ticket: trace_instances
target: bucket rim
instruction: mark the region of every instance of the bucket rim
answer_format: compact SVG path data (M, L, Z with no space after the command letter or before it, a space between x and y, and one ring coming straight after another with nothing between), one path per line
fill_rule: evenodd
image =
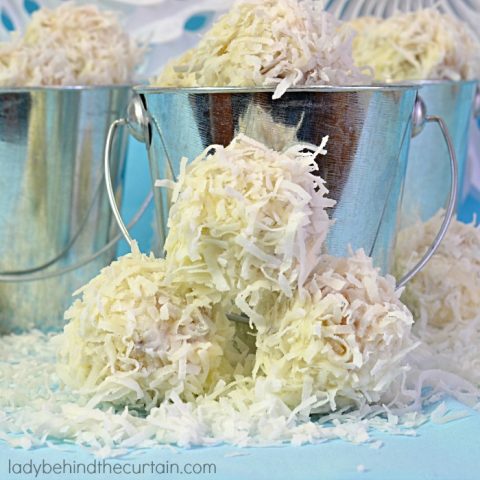
M17 86L7 87L9 86L0 87L0 94L21 93L43 92L47 92L51 91L56 92L68 91L69 92L93 91L116 90L131 90L137 84L133 83L131 84L119 84L97 85L74 85L62 86L58 85L50 86Z
M426 80L416 80L405 82L409 85L420 88L424 87L433 86L454 86L458 85L465 86L473 86L480 83L480 80L475 79L467 80L456 80L434 79L428 79ZM400 82L401 85L404 82Z
M184 93L213 94L220 93L229 94L244 93L250 94L257 93L274 93L276 86L263 86L241 87L230 86L222 87L165 87L146 85L136 85L133 89L136 93L141 94L176 93ZM373 84L355 85L319 85L297 86L289 89L284 93L334 93L351 92L392 91L397 91L418 90L419 86L412 83L397 83L393 84L381 83L371 83Z

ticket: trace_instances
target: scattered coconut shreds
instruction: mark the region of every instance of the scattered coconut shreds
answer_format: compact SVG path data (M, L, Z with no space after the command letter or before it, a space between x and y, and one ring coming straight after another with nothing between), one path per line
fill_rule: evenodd
M387 405L363 404L354 410L344 407L327 415L308 417L313 405L308 397L296 408L289 408L265 377L250 378L239 375L230 383L220 380L209 395L200 395L190 402L183 401L172 391L168 400L151 409L149 413L123 408L115 409L104 402L96 407L82 401L76 392L67 387L61 387L56 371L55 357L62 339L35 332L27 334L0 337L0 438L17 447L26 448L61 441L85 446L99 457L121 456L131 449L175 444L180 447L217 445L226 442L236 446L267 446L283 444L301 445L307 443L320 443L330 439L340 439L357 444L368 443L375 449L378 445L374 432L411 436L416 435L416 428L428 420L430 414L422 413L422 404L439 400L445 391L470 404L478 402L480 394L473 386L453 375L449 378L439 371L423 371L412 366L410 372L405 369L400 380L391 385L391 391L397 391L396 397ZM438 424L464 417L464 412L447 413L441 405L433 413Z
M355 66L352 56L352 33L342 30L332 15L322 10L322 3L309 0L245 0L236 2L230 12L221 18L204 36L196 47L169 63L159 77L151 81L154 85L175 87L276 86L274 98L281 97L288 88L298 85L351 84L364 83L372 79Z
M415 320L414 332L423 341L423 346L415 354L425 367L438 368L458 374L475 384L480 385L480 357L478 353L480 338L480 229L471 224L465 224L454 219L439 249L424 269L409 282L402 298L413 313ZM396 270L401 274L411 268L420 258L431 244L443 220L444 211L440 211L426 223L419 222L400 233L396 255Z
M369 470L365 467L366 466L362 464L358 464L356 468L356 471L359 473L364 473L368 471Z
M0 86L12 87L29 86L56 86L125 84L132 82L135 71L143 59L145 49L136 43L123 29L114 13L99 10L95 5L76 6L69 1L55 9L43 8L34 13L23 37L14 34L9 42L0 43Z
M67 440L87 447L101 457L117 455L132 447L150 447L163 444L176 444L182 447L193 445L212 445L226 442L240 446L256 445L263 446L290 443L298 444L322 442L329 439L340 438L356 443L371 442L369 431L373 423L382 426L381 430L393 433L404 433L400 421L392 423L390 419L375 417L375 422L367 418L370 412L368 408L347 414L331 415L330 423L313 422L300 419L275 395L257 391L253 388L251 379L240 378L228 386L221 382L211 395L198 398L195 402L184 403L177 397L172 396L171 400L162 404L143 417L125 408L116 412L111 408L98 408L79 404L77 395L67 388L59 389L55 369L55 358L58 340L35 332L27 334L0 337L1 351L5 353L0 364L0 389L11 393L0 396L0 427L1 437L12 445L27 448L53 441ZM31 395L36 391L43 391L43 396Z
M443 401L434 410L431 415L431 421L436 424L443 424L460 419L467 417L471 414L466 411L457 411L449 413L446 405Z
M231 451L233 452L228 452L223 456L226 458L240 457L244 456L248 456L251 455L247 452L243 451Z
M190 284L196 290L220 299L230 310L234 306L258 325L263 322L263 313L270 310L271 304L280 293L289 299L297 287L301 288L318 260L331 223L325 210L334 205L334 201L326 197L327 190L322 179L314 174L318 168L315 162L316 154L326 155L327 136L319 148L306 150L304 145L291 146L283 155L270 149L240 133L228 147L217 145L209 147L188 166L184 158L178 182L174 186L172 202L168 223L169 231L165 245L168 282ZM159 181L156 186L166 186L165 182Z
M368 65L374 69L376 81L395 82L413 80L439 79L458 81L478 78L480 71L480 45L468 28L466 24L452 16L440 13L436 8L429 8L407 13L399 13L385 20L369 17L360 17L346 24L358 33L353 42L354 59L358 65Z

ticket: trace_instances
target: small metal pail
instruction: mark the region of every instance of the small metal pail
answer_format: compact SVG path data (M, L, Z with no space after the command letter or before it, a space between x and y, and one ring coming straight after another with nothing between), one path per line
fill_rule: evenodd
M401 219L402 227L412 224L419 220L426 221L447 204L451 182L449 153L445 143L439 139L437 130L431 125L427 125L421 135L412 139L410 148L406 178L401 206ZM446 81L419 82L421 96L428 107L429 114L441 117L448 128L456 154L458 165L458 198L457 207L461 201L464 190L465 176L467 168L469 130L474 101L476 82L461 81L457 82Z
M338 202L329 214L336 220L326 241L329 254L340 256L348 254L349 247L355 249L362 248L384 272L391 272L401 192L405 177L411 132L419 133L425 121L438 120L427 118L423 102L417 98L417 88L410 86L375 86L357 87L304 87L290 90L277 100L272 100L272 88L196 88L188 89L136 87L137 96L131 102L128 118L117 120L111 127L110 141L117 126L128 125L133 135L147 145L153 181L160 178L175 179L179 172L180 159L184 156L193 161L210 143L228 145L237 133L243 133L280 152L293 144L320 145L323 136L329 135L328 155L319 159L320 175L325 179L330 196ZM154 195L161 246L166 235L169 206L169 194L162 189L155 189ZM438 245L450 220L447 216L435 244L418 265L399 282L400 287L426 263ZM119 223L128 241L128 231L124 228L112 195L111 204ZM455 160L452 156L452 171L456 172ZM106 160L109 154L109 142L106 143ZM451 198L455 202L455 189L452 187Z
M113 230L112 217L104 184L103 151L110 123L125 111L131 96L131 88L127 86L87 87L8 89L0 90L0 334L20 331L35 327L45 331L63 328L63 312L72 301L72 293L112 260L115 253L115 246L108 243ZM122 134L114 143L115 160L112 166L117 201L121 199L124 160L126 152L127 136Z

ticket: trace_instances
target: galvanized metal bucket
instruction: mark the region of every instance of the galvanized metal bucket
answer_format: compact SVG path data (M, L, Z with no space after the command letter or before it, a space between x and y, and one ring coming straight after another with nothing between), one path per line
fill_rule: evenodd
M328 155L319 159L320 174L326 181L330 194L337 202L331 213L335 221L327 241L328 253L340 256L346 255L350 247L354 249L363 248L386 273L391 271L401 192L405 177L410 139L413 128L417 134L426 121L442 121L427 117L421 100L416 100L417 88L402 86L334 87L312 87L289 90L280 100L272 100L272 89L258 88L249 89L231 88L162 89L147 87L134 88L138 94L130 106L128 118L119 120L112 125L110 141L118 125L129 125L133 135L146 143L150 161L152 179L167 178L175 179L179 171L180 159L184 156L191 160L198 156L210 143L228 145L237 133L243 133L279 151L298 143L319 145L323 136L329 135ZM169 206L169 193L155 188L155 204L161 245L166 235ZM429 260L444 234L450 220L448 215L434 244L419 264L398 283L400 287ZM130 240L127 230L123 225L112 195L111 204L126 238ZM451 191L451 215L455 199L456 191L454 184ZM451 157L452 172L456 174L455 158ZM109 143L106 145L106 166L108 167Z
M0 334L35 328L46 330L62 328L64 310L72 301L72 293L112 260L115 253L115 244L111 240L113 224L103 178L103 151L110 122L124 113L131 96L131 88L127 86L110 87L33 88L0 90ZM113 182L117 201L121 200L124 161L126 152L127 135L120 135L114 143Z
M411 143L405 184L401 206L402 227L407 226L418 220L426 221L441 209L447 206L451 181L449 152L444 143L438 137L438 131L431 125L427 125L421 135L414 138ZM429 114L436 115L443 119L450 133L458 164L458 182L457 187L459 192L457 206L461 203L467 168L469 130L473 107L476 87L476 82L465 82L436 81L420 83L420 93L428 108Z

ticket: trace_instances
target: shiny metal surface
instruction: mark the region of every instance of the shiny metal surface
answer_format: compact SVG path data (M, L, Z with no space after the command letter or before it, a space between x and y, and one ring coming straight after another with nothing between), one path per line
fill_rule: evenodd
M480 83L477 83L475 97L474 102L473 115L475 118L479 118L480 116Z
M45 88L0 90L0 273L4 275L37 272L45 277L58 270L67 269L80 259L89 257L105 246L111 237L113 223L103 179L103 151L109 124L125 112L130 98L130 87L124 86L103 88ZM116 251L112 248L83 267L55 278L32 281L0 282L0 334L35 327L45 330L62 328L63 324L63 311L72 302L71 293L95 274L113 258ZM118 201L121 194L127 135L126 129L113 146L115 162L112 169Z
M437 250L444 238L454 215L457 203L458 181L458 163L455 150L454 145L447 126L443 118L436 116L430 116L426 114L426 108L422 99L417 95L414 111L414 121L419 125L423 126L429 123L436 123L440 129L445 141L448 150L450 170L450 186L446 208L443 220L441 224L438 232L432 243L415 266L403 276L397 285L397 288L404 287L417 273L421 271L430 260Z
M151 134L149 117L144 107L142 100L138 95L134 95L129 104L127 110L127 116L124 122L128 127L133 137L140 142L149 143Z
M280 100L272 101L272 89L191 89L187 90L136 88L151 118L153 133L148 148L153 180L160 178L173 178L178 174L181 156L185 156L192 160L212 143L228 144L237 133L244 133L279 151L298 142L318 145L324 135L329 135L328 155L319 159L320 174L327 182L330 194L338 203L330 213L336 221L327 240L328 251L335 255L346 255L350 246L354 249L363 248L385 272L390 272L393 248L397 227L399 200L405 173L412 126L411 118L416 94L416 88L390 86L386 88L376 86L357 88L312 88L289 91ZM161 241L165 238L169 204L168 193L161 189L154 189L156 212Z
M451 170L448 149L438 133L438 128L431 123L426 125L421 135L416 136L411 141L407 173L401 206L402 227L407 226L420 219L424 221L429 219L441 208L445 208L448 201L451 182ZM469 126L474 104L474 98L476 87L476 82L429 82L421 84L420 94L427 106L428 114L432 116L442 117L450 133L458 162L458 191L462 192L465 178L468 144ZM459 194L459 201L463 200Z
M131 238L127 228L123 221L119 222L118 220L121 216L119 210L117 201L115 197L115 193L112 182L111 166L112 148L116 132L119 127L128 125L124 119L118 119L113 122L109 128L105 145L104 162L104 167L105 181L108 199L115 218L125 239L130 247L132 247L133 240Z
M427 109L425 103L421 97L418 94L415 102L413 111L412 116L412 137L419 135L423 130L427 121Z

